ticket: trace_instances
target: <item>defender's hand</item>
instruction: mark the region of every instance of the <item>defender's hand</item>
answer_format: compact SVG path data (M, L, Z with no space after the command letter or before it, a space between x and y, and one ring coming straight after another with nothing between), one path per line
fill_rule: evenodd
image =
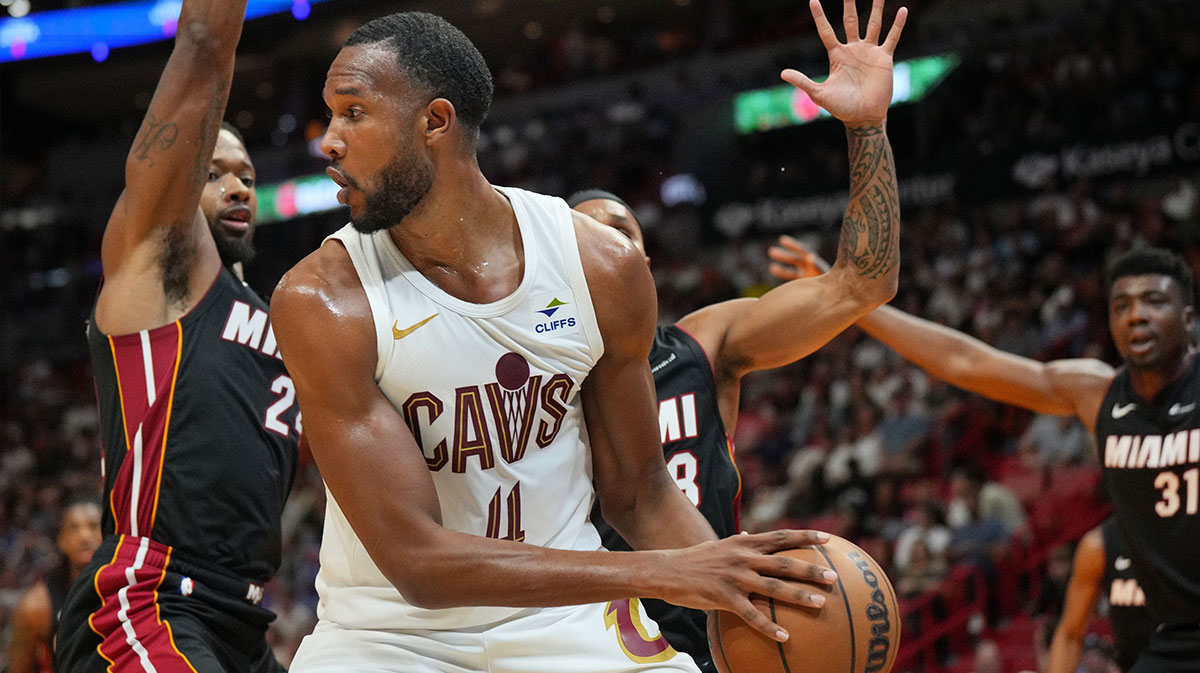
M828 52L831 72L825 81L818 84L796 70L786 68L781 74L781 78L806 92L812 100L848 126L878 125L885 119L892 95L893 67L893 54L907 17L907 8L898 9L894 23L882 44L877 43L881 31L884 0L874 0L864 39L860 39L859 24L854 0L844 0L843 21L847 40L845 44L839 43L834 30L825 16L819 0L810 0L809 5L821 40Z
M743 534L683 549L664 551L666 564L664 599L672 603L703 610L719 609L734 613L767 637L783 643L788 637L787 632L756 608L749 597L755 594L798 605L819 608L824 604L824 596L813 592L806 584L831 585L837 580L836 574L828 568L784 556L772 556L775 552L823 543L829 540L828 534L809 530L778 530L754 535Z
M830 264L798 240L786 235L780 235L778 244L769 248L768 255L774 261L770 266L770 272L775 276L785 281L816 276L820 275L830 270Z

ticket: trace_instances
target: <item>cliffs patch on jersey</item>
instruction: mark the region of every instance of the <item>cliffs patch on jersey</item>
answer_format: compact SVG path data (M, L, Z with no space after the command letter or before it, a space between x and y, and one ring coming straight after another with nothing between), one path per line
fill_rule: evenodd
M533 298L532 305L545 307L532 311L532 329L536 334L546 337L553 337L577 334L581 327L572 293L568 289L552 294Z
M500 357L495 368L496 381L478 385L463 386L456 389L451 409L453 416L452 433L439 434L435 428L445 428L445 423L438 423L446 409L446 402L431 392L423 391L412 393L400 408L406 422L422 450L430 471L439 471L449 464L454 473L465 473L469 460L476 459L480 470L495 468L497 455L508 464L514 463L524 458L531 439L540 449L549 446L560 430L576 383L568 374L531 375L528 361L520 354L509 352Z

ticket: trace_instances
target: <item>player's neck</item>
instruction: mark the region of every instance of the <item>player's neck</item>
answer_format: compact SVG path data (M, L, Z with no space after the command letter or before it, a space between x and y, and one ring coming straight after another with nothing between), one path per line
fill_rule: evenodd
M1196 352L1189 348L1182 353L1180 357L1163 366L1150 368L1129 368L1131 384L1136 395L1143 400L1148 402L1153 400L1162 390L1178 379L1191 363Z
M391 238L405 258L427 278L454 296L478 303L490 302L507 295L520 283L524 259L520 234L513 209L507 198L488 183L476 167L453 179L440 179L423 201L403 222L389 230Z

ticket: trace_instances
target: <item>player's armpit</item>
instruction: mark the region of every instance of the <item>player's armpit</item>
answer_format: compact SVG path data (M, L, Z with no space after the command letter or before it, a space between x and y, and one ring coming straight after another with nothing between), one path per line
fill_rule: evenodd
M1047 378L1059 397L1070 402L1073 407L1072 411L1090 432L1094 433L1098 413L1115 374L1113 367L1103 361L1087 358L1058 360L1047 363L1045 369Z

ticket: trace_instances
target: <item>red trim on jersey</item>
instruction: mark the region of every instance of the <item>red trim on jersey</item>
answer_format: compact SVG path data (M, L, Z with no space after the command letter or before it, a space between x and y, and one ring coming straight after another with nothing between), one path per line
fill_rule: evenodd
M119 336L109 336L121 406L126 453L122 459L109 496L116 533L149 536L155 520L171 410L182 350L182 327L178 321L152 330Z
M196 669L175 644L170 624L162 620L157 598L170 558L170 548L145 538L121 536L110 562L97 571L93 583L102 606L88 618L89 626L101 639L96 652L109 663L108 672L130 672L157 670L161 673L196 673Z
M725 434L728 453L730 459L738 478L738 488L732 503L735 521L735 529L741 531L740 522L740 512L742 493L742 478L735 457L735 448L732 437L727 434Z

